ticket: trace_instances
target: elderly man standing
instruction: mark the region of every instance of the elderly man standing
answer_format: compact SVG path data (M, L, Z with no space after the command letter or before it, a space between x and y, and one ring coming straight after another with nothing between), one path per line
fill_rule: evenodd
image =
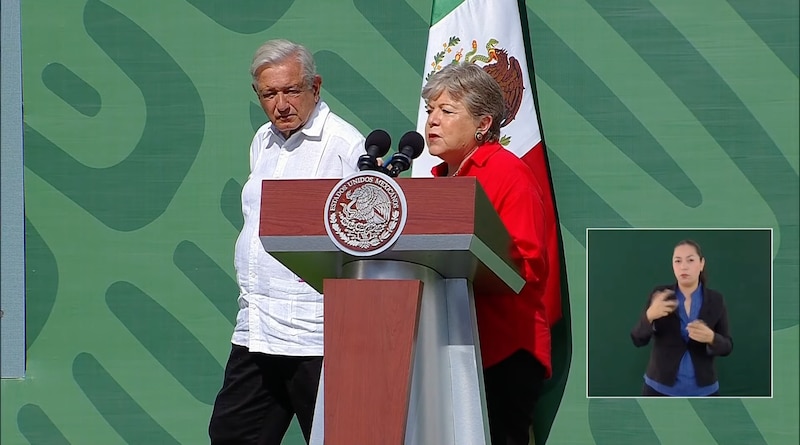
M365 153L363 136L351 125L333 113L320 97L322 78L317 73L313 57L304 46L285 40L271 40L258 47L251 64L252 86L269 121L256 132L250 148L250 175L242 190L242 206L244 225L235 245L235 269L240 291L238 299L239 309L223 383L215 402L209 428L211 445L279 445L295 414L307 442L310 436L323 355L323 296L264 251L258 236L261 182L270 179L303 178L340 178L356 172L358 157Z

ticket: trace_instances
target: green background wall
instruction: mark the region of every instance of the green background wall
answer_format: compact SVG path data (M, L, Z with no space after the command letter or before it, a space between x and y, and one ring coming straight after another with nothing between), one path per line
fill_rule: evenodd
M684 238L698 241L706 260L707 286L722 293L725 299L734 347L733 354L715 360L719 376L721 396L756 396L767 397L771 396L771 232L766 230L589 230L587 244L587 291L588 396L640 396L645 371L652 343L646 347L635 348L629 334L639 318L655 286L676 282L671 266L674 246Z
M247 148L255 127L265 120L252 95L247 69L253 50L267 38L284 37L303 42L315 53L323 79L323 95L333 109L366 133L379 127L396 136L415 127L431 0L138 0L22 0L28 363L26 379L2 381L2 444L201 444L229 348L237 292L232 269L233 245L241 219L237 196L247 173ZM527 9L541 116L561 221L571 301L573 351L568 384L547 443L615 445L691 443L704 444L798 444L798 142L798 5L796 0L565 0L560 2L528 0ZM586 227L688 227L765 227L774 229L774 397L770 399L670 400L586 399ZM301 444L296 427L285 443Z

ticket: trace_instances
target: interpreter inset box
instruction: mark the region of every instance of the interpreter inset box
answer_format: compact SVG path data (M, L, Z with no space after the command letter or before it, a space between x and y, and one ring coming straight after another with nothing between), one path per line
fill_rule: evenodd
M724 397L772 397L772 229L638 229L589 228L587 232L587 397L640 397L654 387L677 392L678 386L662 386L658 379L669 380L671 366L677 362L673 339L667 337L672 326L688 345L695 340L704 348L694 347L693 354L707 353L712 356L718 384L716 395ZM713 338L704 328L692 330L687 322L691 314L691 295L688 299L681 294L682 306L675 295L660 291L664 286L690 289L691 276L702 269L706 282L702 287L715 291L724 302L732 348L726 357L713 354L714 347L725 343L716 337L711 343L690 338L689 333L701 340ZM683 377L681 382L694 381L701 389L714 387L702 384L707 377L707 357L699 355L690 359L695 377ZM720 317L709 312L718 297L697 297L694 317L712 319L715 327ZM648 313L652 300L673 298L675 303L661 302ZM655 363L662 365L648 368L652 354L658 354ZM697 250L685 246L699 245L703 257L691 254ZM659 345L654 353L655 338L660 335ZM668 343L674 351L663 352ZM650 385L644 387L646 372ZM647 342L636 347L643 337ZM680 375L685 376L685 362ZM649 316L659 317L651 322Z

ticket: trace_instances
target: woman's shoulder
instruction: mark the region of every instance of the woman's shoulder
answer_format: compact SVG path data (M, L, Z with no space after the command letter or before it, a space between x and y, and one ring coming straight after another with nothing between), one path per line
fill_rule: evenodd
M503 174L497 178L511 183L515 183L521 181L530 181L535 178L531 169L525 162L514 153L497 143L496 146L490 145L488 147L487 165L494 170L502 170Z
M722 293L714 289L708 287L704 287L703 292L704 298L708 298L722 300L724 299Z
M489 153L490 158L495 162L502 162L511 166L524 166L526 165L517 155L506 148L499 143L495 142L486 144L482 147Z

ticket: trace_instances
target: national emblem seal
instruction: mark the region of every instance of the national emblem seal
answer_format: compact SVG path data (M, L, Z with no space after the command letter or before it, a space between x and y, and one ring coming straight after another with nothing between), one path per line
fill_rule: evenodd
M378 254L391 247L400 235L405 224L407 213L407 206L405 197L397 182L385 174L374 171L362 171L341 180L331 191L326 202L324 218L326 230L330 238L340 250L355 256L369 256Z

